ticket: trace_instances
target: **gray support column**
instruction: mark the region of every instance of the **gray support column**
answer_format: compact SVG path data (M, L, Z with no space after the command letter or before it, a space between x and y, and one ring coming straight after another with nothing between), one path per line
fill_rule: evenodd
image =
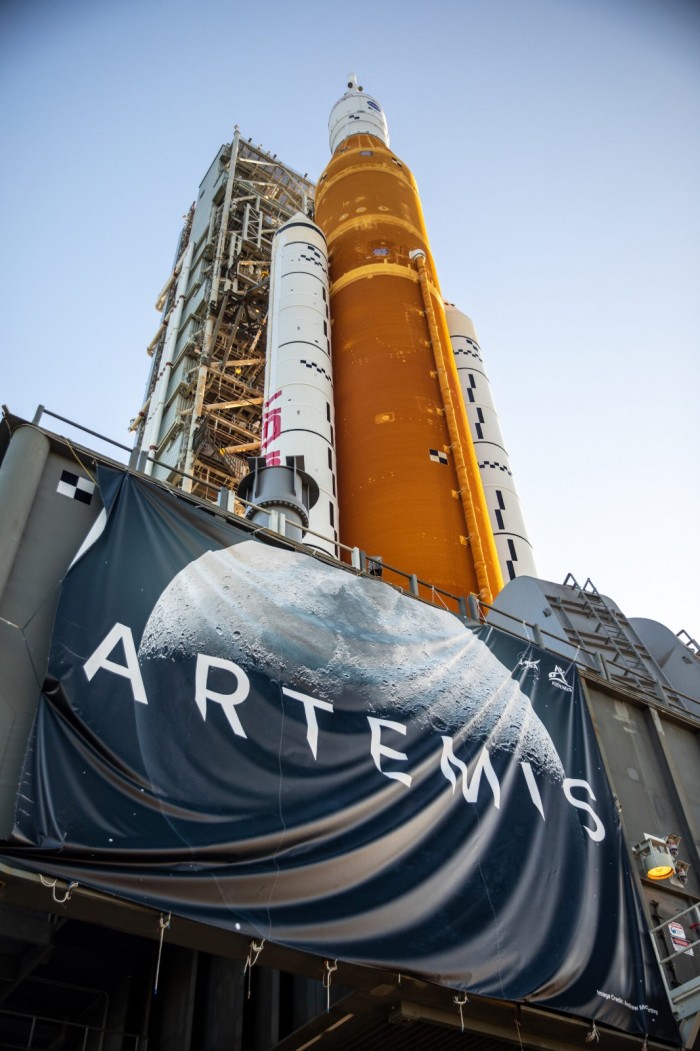
M8 582L17 561L49 453L49 442L45 435L33 427L26 426L18 429L13 436L0 469L0 662L3 672L0 688L0 837L8 836L13 826L14 807L24 754L36 707L40 687L30 660L21 623L24 611L13 601Z
M254 1003L254 1041L252 1051L270 1051L279 1040L279 1006L280 976L278 971L259 966L254 969L254 989L253 993Z
M116 988L110 991L104 1025L109 1032L100 1036L94 1035L94 1043L87 1045L101 1051L127 1051L129 1044L133 1045L134 1041L123 1038L122 1033L128 1031L128 1021L130 1001L133 994L133 980L130 976L123 979Z
M206 1007L206 1018L201 1036L201 1051L244 1051L242 1041L243 1037L244 983L243 963L239 960L213 956L209 960Z
M255 999L254 1045L254 1051L270 1051L280 1038L280 971L274 971L269 967L260 967L255 975L255 990L253 994Z
M20 546L50 449L49 442L45 435L34 427L24 426L15 431L0 470L0 536L2 540L0 547L0 611L2 608L2 597Z
M90 470L69 453L52 448L45 434L34 427L24 426L15 431L0 468L0 675L0 837L11 831L15 801L23 759L46 668L51 633L62 580L71 561L101 510L100 495L96 492L86 501L74 499L60 489L63 470L90 483Z
M689 891L698 888L692 885L700 876L700 852L697 846L700 841L700 831L694 819L693 810L683 788L683 780L675 762L673 750L668 743L661 718L655 709L649 708L646 714L647 721L650 728L650 735L665 776L665 784L670 798L685 827L677 829L662 830L666 832L676 832L682 836L682 842L679 857L691 864L691 881L688 885Z
M158 1020L155 1040L149 1042L149 1050L153 1044L154 1051L194 1051L191 1045L193 1024L198 957L198 953L181 947L164 945L161 962L158 993L153 996L151 1016Z
M294 1029L300 1028L325 1011L326 1007L326 992L321 981L297 975L293 979L293 1025Z

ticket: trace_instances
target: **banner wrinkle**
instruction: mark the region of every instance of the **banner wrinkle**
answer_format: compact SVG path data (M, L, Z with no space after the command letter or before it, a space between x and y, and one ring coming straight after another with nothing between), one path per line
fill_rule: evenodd
M395 970L484 996L529 1003L670 1041L677 1038L628 865L617 813L575 668L488 625L474 631L450 614L303 554L259 542L245 531L131 475L100 468L99 485L108 513L104 531L66 576L54 631L49 667L23 775L13 836L2 851L20 865L178 915L339 960Z

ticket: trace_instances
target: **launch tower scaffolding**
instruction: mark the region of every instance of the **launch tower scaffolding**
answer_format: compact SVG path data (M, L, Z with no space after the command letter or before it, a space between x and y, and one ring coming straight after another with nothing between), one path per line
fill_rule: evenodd
M314 183L242 137L237 128L231 143L222 147L202 182L197 200L186 219L172 273L155 307L163 310L160 327L148 351L154 356L144 406L132 427L138 431L138 446L159 462L148 467L148 472L210 501L222 487L233 493L247 469L247 457L259 452L263 393L269 272L272 240L277 228L299 210L307 214L313 202Z

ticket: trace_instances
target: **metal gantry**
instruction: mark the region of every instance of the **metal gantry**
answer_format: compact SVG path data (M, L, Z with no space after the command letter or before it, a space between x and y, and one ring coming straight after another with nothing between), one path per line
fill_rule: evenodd
M214 499L222 487L232 493L247 470L247 457L259 452L263 395L269 271L273 236L278 227L298 211L308 213L313 203L314 183L240 135L237 128L231 143L222 147L200 186L199 198L186 218L172 273L155 306L163 309L160 327L149 348L154 358L144 407L134 422L140 448L158 461L148 472L205 499Z

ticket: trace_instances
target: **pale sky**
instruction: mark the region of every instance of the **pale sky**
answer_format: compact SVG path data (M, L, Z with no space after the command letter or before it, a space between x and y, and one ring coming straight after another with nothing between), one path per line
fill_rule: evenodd
M351 70L387 113L393 149L416 175L443 294L474 319L541 577L561 583L570 570L582 584L588 576L630 616L648 616L700 638L700 581L695 532L700 514L699 422L700 276L700 4L678 0L384 0L358 5L321 0L256 4L230 0L6 0L0 8L0 132L5 149L0 175L5 211L2 221L0 398L14 413L31 418L38 403L129 445L128 424L142 403L150 363L144 351L159 325L153 304L170 271L182 218L220 144L231 140L234 127L315 180L328 160L327 117Z

